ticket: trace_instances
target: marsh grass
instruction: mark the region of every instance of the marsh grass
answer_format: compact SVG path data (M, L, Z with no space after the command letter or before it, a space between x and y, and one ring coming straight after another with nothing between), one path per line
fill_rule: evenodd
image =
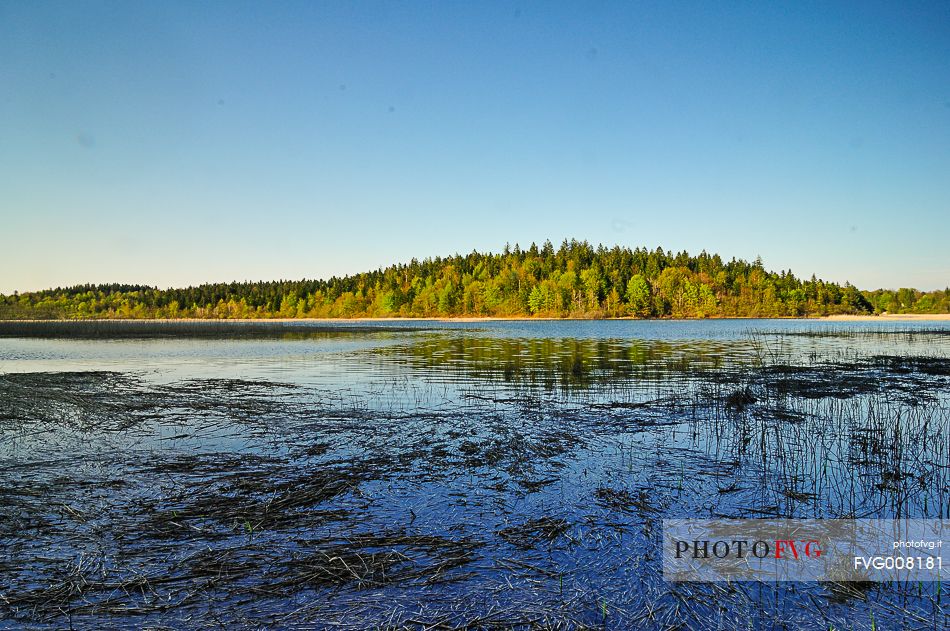
M251 338L262 339L319 339L332 336L377 333L407 332L415 330L411 325L389 326L382 324L367 324L345 323L333 324L321 323L317 326L307 322L280 321L178 320L92 320L0 320L0 337L20 337L86 339L142 338L196 338L229 339Z
M817 359L746 344L737 355L690 353L685 346L574 342L536 347L522 341L432 341L417 348L386 348L378 357L412 369L361 388L320 388L258 380L205 379L156 384L135 375L108 372L0 374L0 574L0 619L12 625L87 628L107 626L241 626L385 628L648 628L871 627L908 626L941 629L948 617L939 586L890 584L696 584L663 582L657 545L664 517L950 517L948 361L938 356L826 354Z

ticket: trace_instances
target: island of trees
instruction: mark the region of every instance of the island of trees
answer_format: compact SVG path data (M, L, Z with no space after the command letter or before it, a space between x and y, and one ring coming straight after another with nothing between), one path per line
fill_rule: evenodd
M594 247L586 242L566 241L557 249L549 242L524 249L506 246L502 254L477 253L425 259L349 276L319 280L218 283L178 289L133 285L85 285L0 296L0 319L175 318L508 317L652 318L793 317L845 314L950 312L950 290L922 292L913 289L862 291L847 283L842 285L817 279L799 279L790 271L767 271L759 258L753 262L734 259L727 261L716 255L604 246Z

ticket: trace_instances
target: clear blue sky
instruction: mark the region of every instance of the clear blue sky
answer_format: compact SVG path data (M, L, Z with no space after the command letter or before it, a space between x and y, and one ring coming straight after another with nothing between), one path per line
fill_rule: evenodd
M906 286L934 289L950 285L950 3L716 3L262 2L0 2L0 293L85 282L138 282L166 286L228 280L329 277L422 257L568 238L764 259L766 266L872 288Z

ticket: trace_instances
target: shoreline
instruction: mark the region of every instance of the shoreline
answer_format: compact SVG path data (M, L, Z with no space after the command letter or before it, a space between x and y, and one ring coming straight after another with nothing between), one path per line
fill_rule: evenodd
M73 322L171 323L176 322L187 323L208 322L231 323L354 323L439 322L477 323L482 322L558 321L573 322L596 321L629 321L662 322L715 320L805 320L851 322L950 321L950 312L937 314L890 314L870 315L840 314L824 316L780 317L745 317L741 316L698 318L647 318L625 317L601 318L576 318L505 316L415 317L368 317L346 318L101 318L39 319L0 319L0 323L20 322L27 323L56 322L60 323Z
M870 315L850 315L846 314L826 316L817 319L831 321L840 321L844 322L853 321L879 321L883 322L918 321L950 321L950 313L942 313L938 314L892 314Z

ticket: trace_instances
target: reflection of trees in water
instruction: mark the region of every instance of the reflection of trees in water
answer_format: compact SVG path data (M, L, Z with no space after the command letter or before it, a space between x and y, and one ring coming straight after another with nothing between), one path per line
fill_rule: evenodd
M861 594L828 593L822 585L730 586L666 583L658 559L640 552L655 549L664 517L948 517L948 360L937 357L822 354L793 363L788 347L754 340L689 342L606 339L530 339L426 333L350 354L339 371L352 380L357 364L372 374L368 381L330 389L252 380L200 379L160 385L119 373L0 374L0 438L6 462L0 469L0 538L12 543L0 569L6 580L0 616L24 624L123 626L202 624L312 626L434 626L441 623L532 627L542 616L556 629L600 625L634 629L661 618L672 627L697 628L714 619L731 628L774 624L776 602L783 603L782 621L795 628L869 626ZM945 620L934 584L874 586L876 623L890 629L909 619Z
M377 349L376 351L392 361L403 362L416 369L481 379L569 388L587 387L630 379L653 379L712 371L749 365L755 356L750 342L721 343L706 341L680 341L676 342L648 340L549 338L512 338L453 336L433 336L410 344Z

